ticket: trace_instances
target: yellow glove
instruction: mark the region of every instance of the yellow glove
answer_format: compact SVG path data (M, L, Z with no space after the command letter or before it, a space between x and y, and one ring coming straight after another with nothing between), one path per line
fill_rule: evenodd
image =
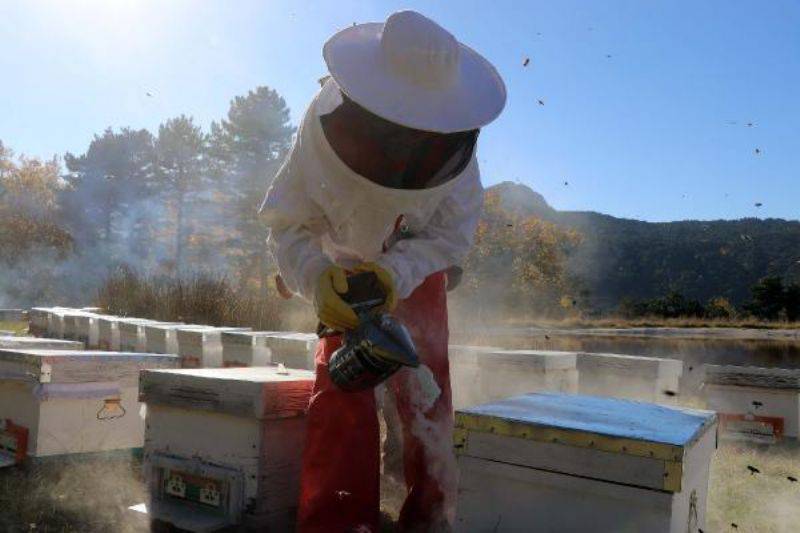
M397 306L397 296L394 281L391 273L386 269L374 262L367 262L360 264L353 269L357 272L373 272L376 276L386 296L381 310L391 311Z
M347 292L348 286L346 272L340 266L332 265L322 273L318 281L314 297L314 304L317 316L325 326L341 331L357 328L359 321L353 309L339 296Z

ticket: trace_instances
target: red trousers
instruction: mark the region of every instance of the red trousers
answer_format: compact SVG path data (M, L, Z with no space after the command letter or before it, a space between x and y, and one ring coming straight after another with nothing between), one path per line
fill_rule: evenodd
M452 447L453 417L449 376L447 311L444 273L430 275L407 299L400 302L394 313L410 331L423 365L420 370L404 368L389 379L387 385L395 395L399 417L403 427L403 448L404 474L408 494L400 513L399 524L403 531L439 531L451 524L457 480L457 472ZM341 336L322 338L316 352L316 379L308 411L307 435L303 458L298 519L298 532L378 532L380 517L380 439L374 390L352 393L339 391L331 381L327 369L328 359L341 344ZM427 373L428 368L438 388L425 387L419 379L419 371Z

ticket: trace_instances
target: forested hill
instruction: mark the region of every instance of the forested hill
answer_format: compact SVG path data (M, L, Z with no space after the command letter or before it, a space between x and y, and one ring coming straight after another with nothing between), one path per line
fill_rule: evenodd
M593 305L606 308L614 306L623 298L644 299L662 296L673 290L704 302L713 297L722 296L739 305L750 297L749 288L762 277L769 275L781 276L788 281L800 282L800 222L780 219L753 219L652 223L614 217L594 212L557 211L550 207L542 196L524 185L504 182L489 188L499 193L504 208L526 215L533 215L561 226L573 228L583 235L583 242L570 258L569 271L588 288Z

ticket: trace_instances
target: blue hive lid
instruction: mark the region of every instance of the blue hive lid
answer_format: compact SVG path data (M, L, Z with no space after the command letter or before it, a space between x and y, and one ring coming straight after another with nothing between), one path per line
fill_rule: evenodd
M717 419L714 412L675 407L615 398L551 393L537 393L523 395L459 410L458 415L459 420L488 417L536 428L548 428L571 432L583 432L617 438L651 442L683 447L699 437Z

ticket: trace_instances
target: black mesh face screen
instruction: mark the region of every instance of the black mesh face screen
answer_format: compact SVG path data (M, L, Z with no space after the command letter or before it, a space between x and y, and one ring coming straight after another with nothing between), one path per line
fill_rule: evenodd
M332 111L320 117L323 130L329 143L342 161L355 172L382 186L400 189L420 189L431 188L447 182L463 172L473 156L479 132L475 130L445 134L407 128L379 117L342 95L343 102Z

